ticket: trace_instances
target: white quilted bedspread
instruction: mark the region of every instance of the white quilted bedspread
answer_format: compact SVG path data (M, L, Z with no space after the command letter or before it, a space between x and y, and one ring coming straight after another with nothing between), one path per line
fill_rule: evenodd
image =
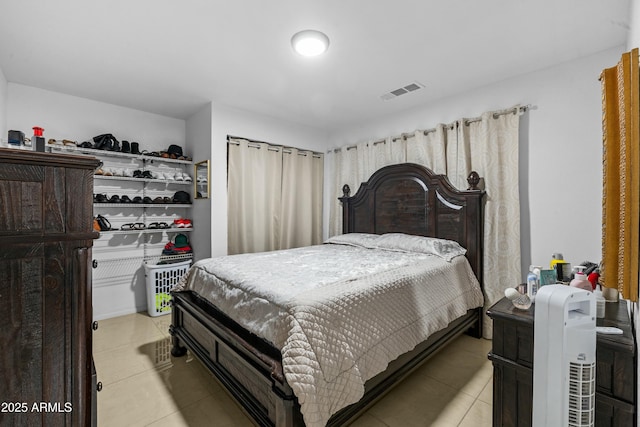
M389 362L408 351L453 320L465 314L468 309L481 306L484 298L465 256L454 257L450 262L436 256L419 253L392 251L340 245L321 245L287 251L231 256L204 260L195 264L178 287L194 290L248 329L265 337L281 349L286 380L298 398L307 427L324 426L332 414L363 397L365 381L386 369Z

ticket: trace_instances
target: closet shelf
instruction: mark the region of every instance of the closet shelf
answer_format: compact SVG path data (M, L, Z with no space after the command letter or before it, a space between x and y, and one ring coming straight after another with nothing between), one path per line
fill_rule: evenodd
M182 160L158 157L154 156L132 154L112 151L78 147L53 145L50 144L46 147L51 151L58 151L71 152L78 155L88 155L102 157L126 158L147 161L158 161L170 163L187 164L192 164L192 160Z
M109 258L94 258L95 261L97 261L98 266L103 266L102 263L115 263L119 264L118 267L125 263L133 264L137 264L141 262L147 263L152 262L156 263L160 261L164 261L185 260L194 258L192 253L186 253L188 254L170 255L149 255L141 256Z
M101 231L99 237L110 235L129 234L146 234L167 232L168 233L173 233L192 232L194 228L168 228L164 229L152 229L130 230L117 230Z
M190 181L166 180L161 179L145 178L140 178L117 176L94 175L94 179L112 180L123 181L129 181L149 183L164 183L168 184L189 185L194 184Z
M191 208L193 204L164 203L160 204L160 203L143 204L137 203L93 203L93 207L108 208Z

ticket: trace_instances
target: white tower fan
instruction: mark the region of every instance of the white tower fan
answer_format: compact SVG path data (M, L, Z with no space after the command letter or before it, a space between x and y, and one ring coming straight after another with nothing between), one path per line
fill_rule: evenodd
M596 301L592 292L564 285L547 285L540 288L536 296L535 305L534 340L533 395L533 427L593 427L595 418L596 318Z

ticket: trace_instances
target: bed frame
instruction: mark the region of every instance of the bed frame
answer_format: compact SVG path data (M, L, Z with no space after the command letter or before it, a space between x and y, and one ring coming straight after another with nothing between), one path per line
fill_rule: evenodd
M467 257L474 272L482 285L483 223L483 191L477 190L479 176L473 171L468 179L470 186L466 191L456 190L444 175L437 175L422 166L408 163L383 167L372 175L369 181L362 183L354 197L349 197L350 189L346 184L343 188L343 233L362 232L379 234L397 232L455 240L467 249ZM241 327L211 304L192 291L172 292L173 302L171 333L172 337L172 355L177 357L185 354L188 347L219 380L258 426L292 427L304 426L299 404L283 374L280 351L265 340ZM478 308L455 320L445 329L434 334L427 340L389 364L388 369L365 383L365 396L360 401L341 410L331 417L328 426L343 426L356 418L392 387L445 345L464 332L481 337L482 308Z

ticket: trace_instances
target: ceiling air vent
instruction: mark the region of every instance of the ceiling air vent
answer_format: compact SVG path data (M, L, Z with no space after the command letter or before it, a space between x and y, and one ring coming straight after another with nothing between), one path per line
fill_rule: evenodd
M413 82L413 83L397 89L391 91L382 95L381 98L382 100L387 101L398 97L399 96L424 88L424 85L418 82Z

